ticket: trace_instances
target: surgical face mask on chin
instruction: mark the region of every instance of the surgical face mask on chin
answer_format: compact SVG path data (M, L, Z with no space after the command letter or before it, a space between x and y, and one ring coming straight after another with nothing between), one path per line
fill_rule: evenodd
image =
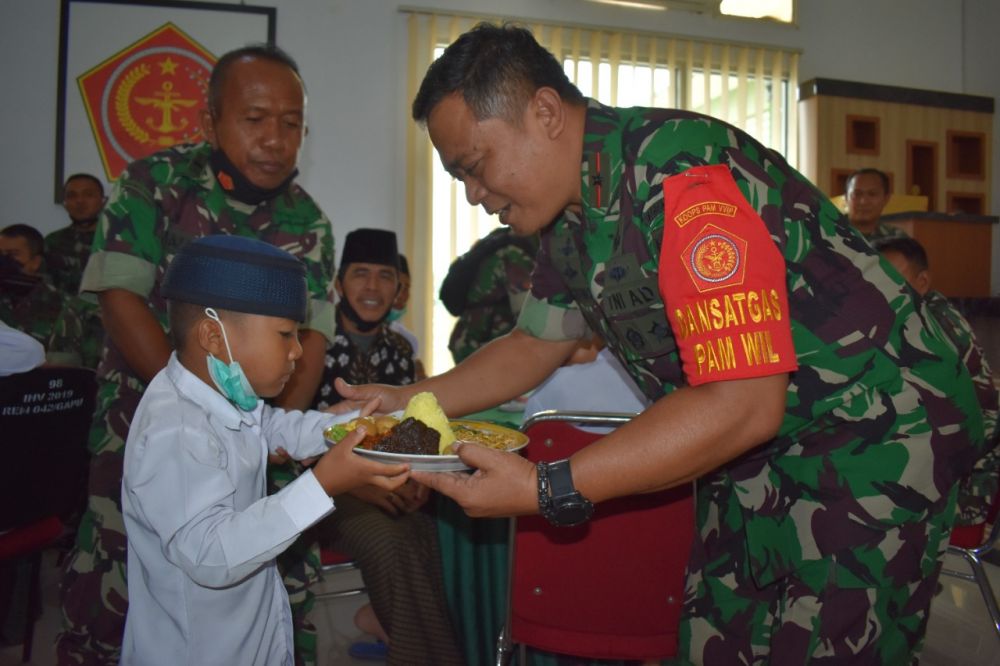
M212 308L206 308L204 312L211 319L217 322L221 328L226 349L230 359L229 366L209 352L207 358L207 365L209 374L219 391L239 408L245 411L251 411L256 408L259 398L250 384L239 363L234 360L228 341L225 329L216 311Z
M391 323L400 319L406 312L406 308L400 309L392 308L387 317L387 321Z

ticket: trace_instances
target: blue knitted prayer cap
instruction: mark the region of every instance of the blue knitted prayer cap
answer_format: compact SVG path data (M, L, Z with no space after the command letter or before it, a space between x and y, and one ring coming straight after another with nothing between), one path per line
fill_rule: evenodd
M306 319L308 302L305 266L300 260L287 252L265 242L248 237L231 235L215 235L198 238L188 243L179 250L166 270L161 287L161 294L168 299L237 312L280 317L302 322Z

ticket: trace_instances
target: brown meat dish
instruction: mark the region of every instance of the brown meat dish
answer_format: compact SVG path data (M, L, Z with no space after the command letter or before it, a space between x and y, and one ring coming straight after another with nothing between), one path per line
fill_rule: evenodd
M404 420L392 429L373 446L373 450L393 453L427 455L437 455L440 438L440 434L435 430L427 426L422 422L411 417Z

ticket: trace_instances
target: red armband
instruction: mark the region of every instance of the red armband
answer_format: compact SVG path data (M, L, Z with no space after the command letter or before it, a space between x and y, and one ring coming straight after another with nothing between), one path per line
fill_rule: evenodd
M761 218L745 199L726 165L693 168L663 181L664 229L659 266L659 287L669 322L676 338L683 369L690 386L713 381L752 378L794 371L798 367L792 340L788 308L785 262Z

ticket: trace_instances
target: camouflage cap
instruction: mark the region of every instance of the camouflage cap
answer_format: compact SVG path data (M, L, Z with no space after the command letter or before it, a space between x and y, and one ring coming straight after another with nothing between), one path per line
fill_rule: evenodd
M265 242L247 237L231 235L212 235L193 240L180 249L166 270L161 287L161 294L168 299L245 313L281 317L301 322L305 321L307 313L306 269L302 262L287 252Z

